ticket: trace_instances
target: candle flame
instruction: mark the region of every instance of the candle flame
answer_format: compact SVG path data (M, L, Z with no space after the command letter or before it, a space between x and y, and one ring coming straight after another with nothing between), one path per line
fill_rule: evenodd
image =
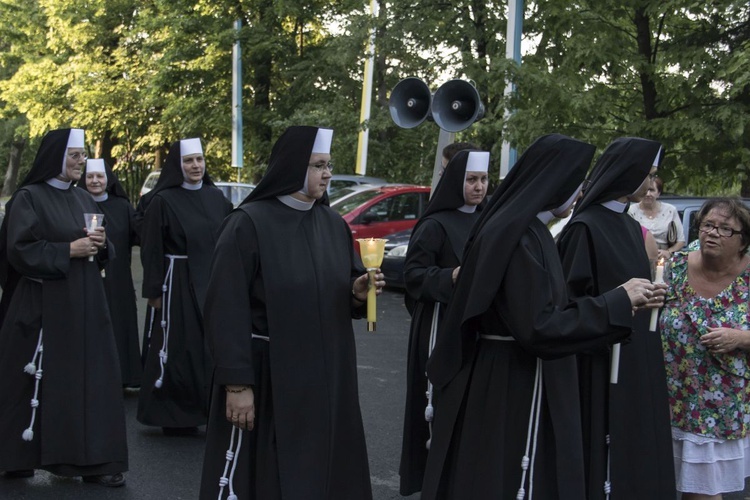
M660 257L657 262L657 265L660 266L664 266L665 261L664 257Z

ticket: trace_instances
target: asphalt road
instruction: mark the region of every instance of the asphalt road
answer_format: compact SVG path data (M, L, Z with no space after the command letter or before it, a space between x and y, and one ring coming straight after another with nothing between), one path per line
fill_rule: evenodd
M125 390L125 400L129 449L130 471L126 474L127 484L124 488L110 489L83 483L77 478L61 478L40 470L33 479L7 479L0 476L0 499L59 500L73 499L78 500L177 500L197 498L200 480L204 442L203 435L188 437L165 437L158 428L146 427L136 422L137 390ZM379 299L377 333L367 333L365 321L356 321L354 326L357 348L360 397L367 442L374 500L400 499L398 492L398 473L405 387L405 360L407 348L409 317L403 303L403 293L387 290ZM750 500L750 483L744 492L725 495L724 500ZM134 259L134 274L136 289L140 290L140 267L136 248ZM138 303L141 313L139 324L143 324L144 300ZM419 498L418 494L407 498L414 500Z

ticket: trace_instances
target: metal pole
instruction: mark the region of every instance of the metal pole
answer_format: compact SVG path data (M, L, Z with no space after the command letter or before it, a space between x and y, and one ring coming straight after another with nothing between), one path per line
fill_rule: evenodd
M373 72L375 43L375 31L374 27L371 31L367 51L367 57L365 61L364 75L360 121L360 130L358 138L358 147L356 167L356 173L362 175L366 175L367 167L367 159L369 135L369 129L368 122L370 118L372 91ZM376 0L370 0L370 14L372 19L375 19L378 6Z
M508 0L508 7L507 25L506 42L506 58L512 59L521 65L521 41L524 12L524 5L523 0ZM511 148L509 142L504 140L502 145L501 152L500 179L502 180L507 174L512 165L515 164L517 157L517 151L513 148ZM506 85L504 92L506 98L515 91L515 85L509 81ZM512 114L510 110L506 109L504 115L504 121L507 121Z
M442 150L448 145L453 143L455 139L455 133L450 132L440 129L436 151L431 187L430 198L434 192L441 175L442 169Z
M243 166L243 141L242 118L242 73L241 50L239 35L242 25L242 21L238 18L234 23L236 37L233 47L232 55L233 59L232 94L232 144L231 157L232 167L237 167L237 181L240 182L241 178L240 172Z

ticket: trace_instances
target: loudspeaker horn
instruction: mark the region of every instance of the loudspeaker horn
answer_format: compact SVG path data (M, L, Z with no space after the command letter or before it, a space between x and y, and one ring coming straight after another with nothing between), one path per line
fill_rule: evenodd
M419 125L430 117L430 112L432 99L432 95L427 84L420 79L415 77L409 77L400 81L392 90L389 100L389 108L392 119L397 126L404 128L413 128Z
M485 109L478 92L473 85L463 80L455 79L447 82L440 86L434 95L431 110L434 121L440 128L448 132L457 132L465 129L484 116Z

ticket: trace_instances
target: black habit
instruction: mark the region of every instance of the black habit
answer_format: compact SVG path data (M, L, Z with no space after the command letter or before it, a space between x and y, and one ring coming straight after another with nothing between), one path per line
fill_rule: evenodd
M99 267L107 260L107 250L101 250L97 259L70 258L70 242L86 236L84 213L99 213L96 204L86 192L70 186L65 190L43 182L59 174L66 154L69 129L51 131L44 138L31 171L7 205L7 214L0 230L0 265L3 290L2 324L0 334L0 470L44 469L60 475L77 476L119 473L129 468L119 362ZM33 437L25 432L33 419ZM32 418L32 399L39 402ZM35 395L36 378L40 385ZM22 439L22 433L32 440Z
M115 250L116 258L108 261L104 268L104 285L118 351L123 387L137 387L141 385L142 371L141 353L138 332L136 294L131 273L132 247L139 244L139 237L135 230L135 212L125 192L111 168L105 164L107 183L104 200L95 200L105 218L107 237ZM78 185L85 190L86 169Z
M220 489L220 478L230 476L223 493L234 492L240 499L303 499L307 500L366 499L372 498L367 454L358 396L355 344L351 319L363 313L363 308L352 309L352 282L365 272L358 256L354 253L351 232L338 214L319 201L304 210L291 207L276 198L301 189L317 128L292 126L277 142L265 177L246 201L227 218L218 242L212 266L206 310L206 324L215 367L200 499L216 499ZM224 385L252 385L255 399L255 428L241 433L227 421ZM231 440L242 443L233 466L226 461Z
M569 198L581 182L595 148L561 135L542 136L526 151L493 196L470 235L455 291L442 322L435 349L427 365L428 375L438 390L432 442L423 484L422 499L476 499L515 498L520 489L537 499L584 499L583 464L575 358L570 355L588 347L608 332L619 339L630 334L631 306L626 291L619 289L599 297L569 302L557 252L551 235L536 214L557 208ZM522 471L522 457L528 457L528 471Z
M190 428L206 424L208 411L208 388L211 366L203 331L203 305L205 301L211 260L220 224L233 206L215 186L205 172L202 187L195 190L186 189L181 186L183 180L179 140L172 145L144 217L141 250L141 258L143 265L143 296L147 298L162 298L162 309L155 311L155 318L144 370L143 384L140 391L137 418L142 424L172 428Z
M442 308L446 306L453 290L452 271L460 265L460 259L471 228L479 216L480 211L464 212L458 209L464 206L464 189L468 152L460 152L447 166L422 217L414 229L404 263L404 274L406 290L415 303L410 330L407 359L406 399L400 469L400 494L407 496L421 490L430 436L430 428L425 415L428 400L426 393L428 386L426 368L435 306L438 302ZM438 309L438 320L443 313ZM434 398L430 405L435 408Z
M621 347L618 384L610 384L610 348L607 343L578 356L587 487L587 498L603 499L609 457L609 479L612 500L675 498L675 488L669 411L664 363L660 335L648 331L650 310L642 309L635 313L633 320L633 335ZM660 147L657 142L627 137L613 142L598 161L590 176L591 183L559 240L559 249L571 297L587 297L609 292L631 278L652 279L640 225L627 214L627 210L615 211L600 204L634 193L647 176Z

